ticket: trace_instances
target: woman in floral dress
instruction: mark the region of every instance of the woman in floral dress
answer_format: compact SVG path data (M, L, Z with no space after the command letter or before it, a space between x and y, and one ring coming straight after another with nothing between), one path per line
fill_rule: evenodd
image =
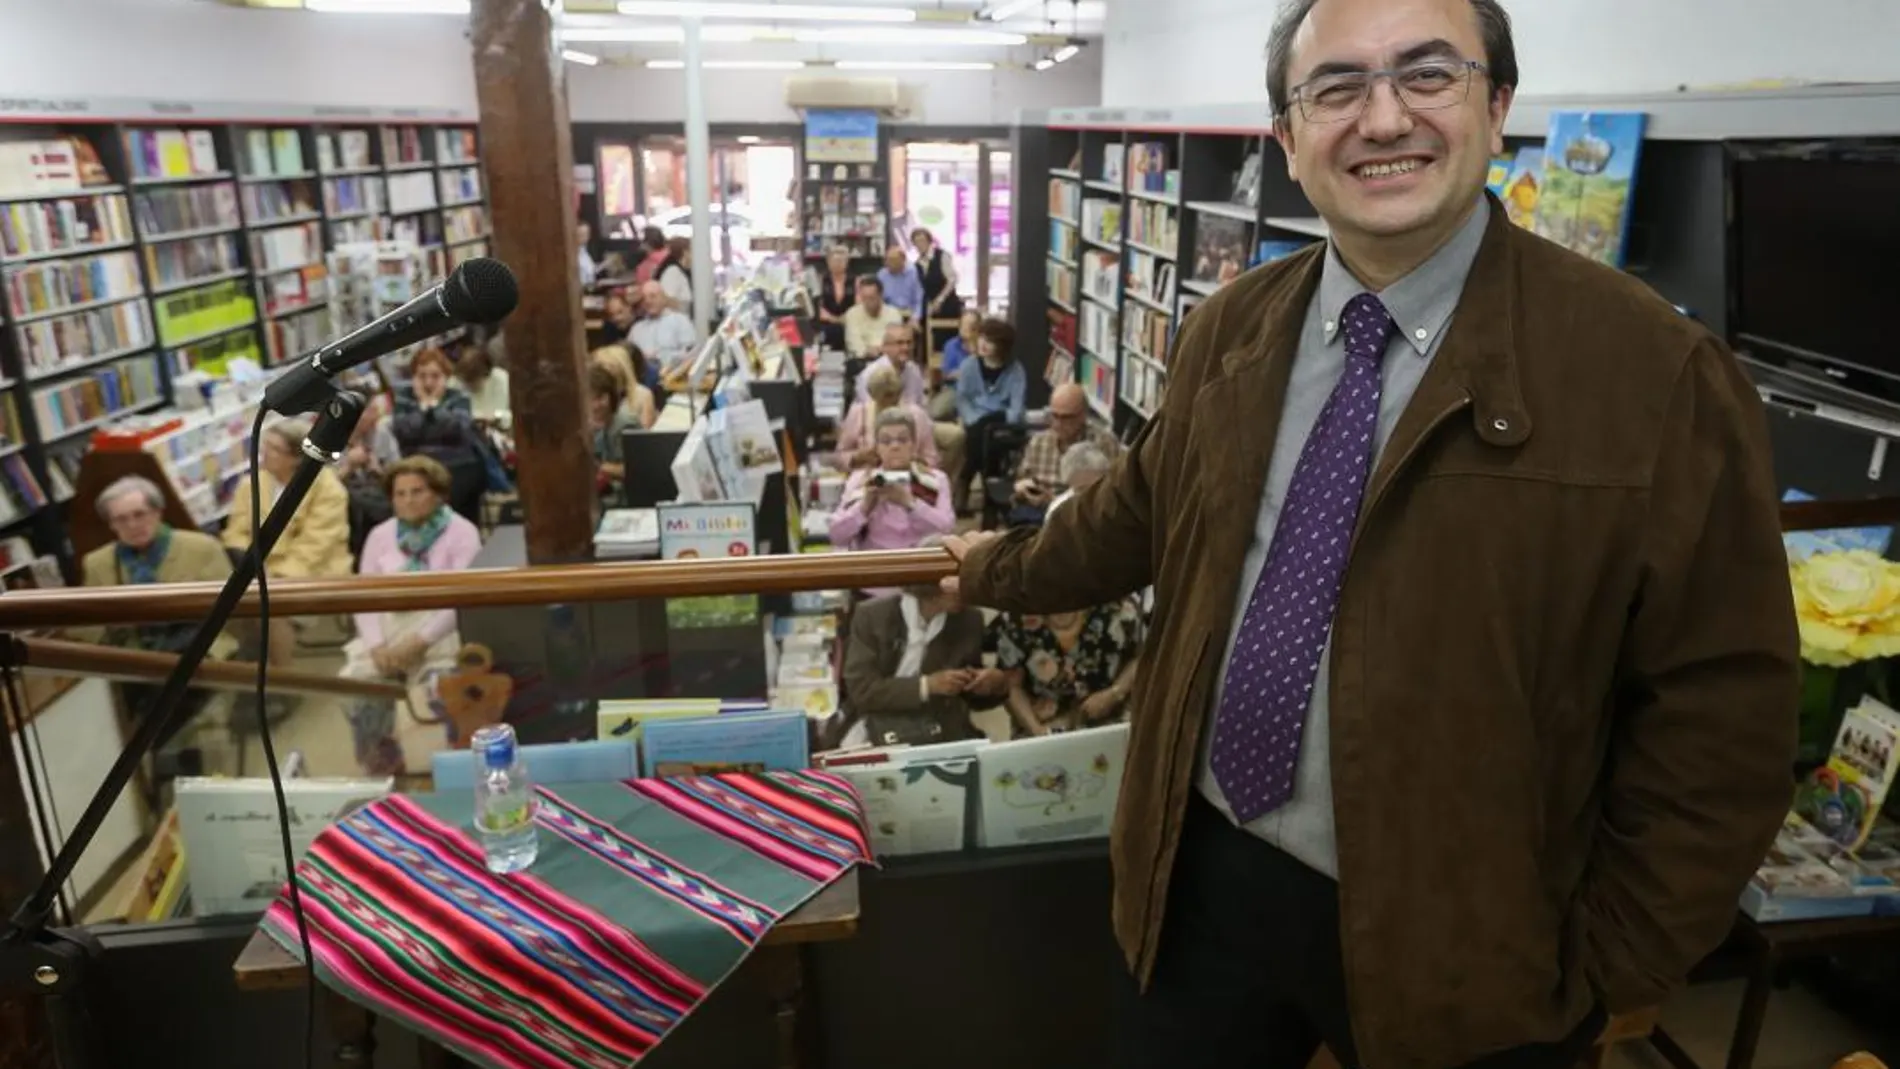
M1040 615L999 615L992 623L997 639L997 666L1011 674L1011 687L1007 702L1019 738L1106 724L1121 718L1133 683L1141 635L1140 611L1130 598L1080 612Z

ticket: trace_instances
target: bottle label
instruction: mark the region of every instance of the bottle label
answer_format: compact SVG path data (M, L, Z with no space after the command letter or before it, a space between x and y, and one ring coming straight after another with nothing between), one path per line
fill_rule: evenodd
M484 831L503 833L516 831L531 823L533 807L532 800L525 800L515 804L491 804L480 815L480 825Z

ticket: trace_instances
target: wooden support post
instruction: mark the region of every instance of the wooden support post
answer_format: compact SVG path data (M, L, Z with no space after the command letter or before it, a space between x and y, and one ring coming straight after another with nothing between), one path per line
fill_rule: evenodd
M512 268L520 284L520 305L504 326L518 459L518 489L526 525L527 557L531 564L562 563L590 559L595 521L594 464L585 400L585 344L575 232L571 137L565 94L563 62L554 43L550 14L542 0L473 0L471 32L494 254Z

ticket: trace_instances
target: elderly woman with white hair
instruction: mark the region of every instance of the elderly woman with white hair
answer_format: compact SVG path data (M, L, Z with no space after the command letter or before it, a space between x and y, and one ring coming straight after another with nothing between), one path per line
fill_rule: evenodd
M1050 503L1045 513L1045 518L1077 493L1101 479L1112 467L1113 461L1104 450L1091 442L1083 441L1072 446L1064 452L1059 462L1059 476L1065 489Z
M349 495L341 480L328 468L323 469L263 564L266 576L271 580L350 575L354 563L350 549ZM254 473L261 493L260 505L266 517L303 460L302 444L311 426L304 420L284 419L265 427L259 447L259 471ZM222 534L223 545L240 553L250 548L252 531L251 480L246 478L235 490L230 515ZM272 619L269 659L273 665L288 665L294 652L294 633L288 618Z
M144 477L128 476L110 483L95 499L95 508L112 532L115 540L86 554L81 564L82 585L96 587L228 580L232 570L230 560L215 538L196 531L175 530L165 520L166 498L158 486ZM76 629L68 634L75 639L158 652L178 653L198 628L194 621L121 627ZM213 647L212 657L228 658L236 644L223 635Z

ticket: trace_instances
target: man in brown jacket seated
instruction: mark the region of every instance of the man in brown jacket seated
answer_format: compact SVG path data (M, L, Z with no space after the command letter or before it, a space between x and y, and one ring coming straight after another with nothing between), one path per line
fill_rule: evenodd
M974 738L981 734L970 721L969 711L996 705L1008 691L1007 674L982 666L983 616L932 585L862 602L853 612L843 673L845 710L850 721L843 745L924 744ZM941 545L943 539L932 537L920 549Z
M1130 711L1131 738L1112 842L1115 930L1135 979L1114 1011L1121 1065L1173 1069L1300 1069L1323 1041L1344 1065L1392 1069L1568 1069L1614 1014L1661 1002L1733 925L1738 895L1772 840L1790 800L1799 650L1759 396L1720 340L1635 279L1511 225L1483 187L1518 81L1509 21L1497 0L1292 0L1270 37L1267 81L1288 169L1330 228L1330 240L1247 273L1193 310L1177 335L1163 404L1120 464L1033 530L950 541L966 600L1015 612L1077 610L1155 585L1155 613Z

